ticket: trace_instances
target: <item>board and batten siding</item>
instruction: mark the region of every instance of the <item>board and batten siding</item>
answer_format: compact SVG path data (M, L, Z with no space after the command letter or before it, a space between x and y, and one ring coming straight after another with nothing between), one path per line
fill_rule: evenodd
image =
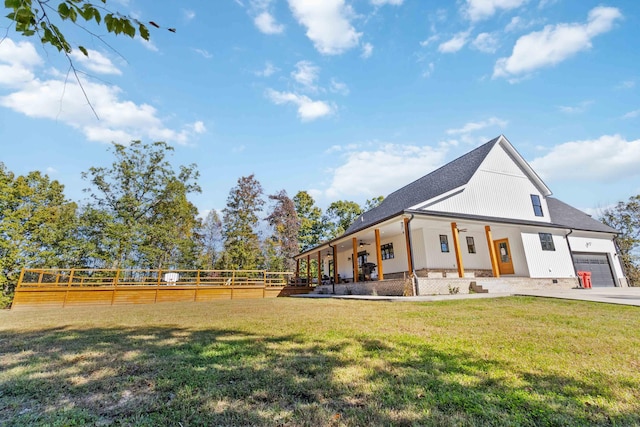
M501 145L497 144L487 156L467 185L459 189L464 191L459 192L453 191L453 195L440 201L418 205L414 208L421 208L425 210L469 214L483 216L550 222L549 213L545 199L540 190L528 176L504 149ZM535 216L531 198L532 194L538 195L542 206L543 217Z
M530 231L523 231L521 235L524 251L527 257L530 277L535 278L566 278L575 277L575 272L573 266L571 257L564 234L551 233L555 249L554 251L542 250L542 246L538 232Z
M619 279L624 276L616 250L612 239L604 239L599 236L597 238L595 235L584 232L574 232L568 237L572 252L587 253L607 253L611 267L614 269L615 279Z

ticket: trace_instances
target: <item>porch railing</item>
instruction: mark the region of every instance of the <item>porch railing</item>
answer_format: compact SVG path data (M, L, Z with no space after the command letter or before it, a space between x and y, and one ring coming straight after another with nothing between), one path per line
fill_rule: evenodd
M292 283L293 272L272 272L264 270L168 270L136 269L23 269L16 288L61 287L86 288L97 287L146 286L247 286L253 285L270 287L287 286Z

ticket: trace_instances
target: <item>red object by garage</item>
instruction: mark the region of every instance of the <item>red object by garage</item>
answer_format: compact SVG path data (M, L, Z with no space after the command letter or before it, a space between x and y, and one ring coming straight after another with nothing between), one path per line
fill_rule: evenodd
M577 273L579 277L581 285L583 288L587 289L592 287L591 280L591 272L587 271L577 271Z

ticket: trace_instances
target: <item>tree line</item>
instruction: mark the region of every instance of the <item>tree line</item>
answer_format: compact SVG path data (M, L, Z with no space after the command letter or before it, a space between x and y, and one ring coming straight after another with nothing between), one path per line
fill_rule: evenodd
M291 199L284 189L268 196L254 175L240 177L228 195L225 208L220 211L211 210L203 219L189 197L202 191L198 183L199 175L195 164L173 168L168 160L174 148L163 142L147 144L135 141L128 145L114 144L111 149L114 159L109 167L90 167L81 177L87 182L87 199L80 203L65 198L63 185L37 170L18 177L0 162L0 284L5 303L11 299L22 268L225 269L266 269L272 271L292 271L295 267L294 257L297 253L343 233L353 220L364 211L380 203L382 197L369 200L364 208L355 202L342 200L331 203L323 213L308 192L300 191Z

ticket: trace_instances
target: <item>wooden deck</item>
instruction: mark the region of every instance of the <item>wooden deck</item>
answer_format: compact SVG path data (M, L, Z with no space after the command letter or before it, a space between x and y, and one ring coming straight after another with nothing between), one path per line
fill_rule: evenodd
M12 309L24 309L46 307L62 308L76 306L135 304L147 304L165 302L189 301L198 302L225 299L269 298L308 293L313 289L306 286L291 286L291 273L254 270L239 271L223 270L174 270L168 271L150 270L26 269L22 273L13 299Z

